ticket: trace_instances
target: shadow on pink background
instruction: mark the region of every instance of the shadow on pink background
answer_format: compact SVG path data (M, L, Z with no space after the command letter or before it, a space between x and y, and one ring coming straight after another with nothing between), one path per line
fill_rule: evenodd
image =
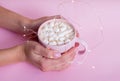
M88 0L84 0L87 2L91 4L95 8L101 19L102 23L104 26L103 28L104 40L100 45L89 54L87 58L83 64L74 64L69 68L65 70L56 72L43 72L31 65L27 63L21 63L0 67L0 81L120 81L120 42L120 15L120 1L116 0L117 1L111 0L112 1ZM33 18L37 18L48 15L53 15L58 14L57 9L57 5L62 1L58 0L10 0L2 0L1 2L0 0L0 5L1 5L9 9L28 17ZM23 38L9 31L2 29L0 29L0 47L1 49L6 48L22 43L23 39ZM95 41L100 41L95 39L98 35L92 32L87 32L87 30L84 32L88 34L81 33L83 34L83 38L90 39L90 46L92 47L93 44L97 42ZM84 22L84 24L89 25L90 22L94 21L94 18L89 21ZM94 30L93 27L90 26L88 29L92 31ZM80 11L76 11L79 13L77 13L78 15L82 13ZM92 35L91 33L93 33L93 38L91 37L92 38L88 37ZM72 11L68 13L73 13ZM78 19L74 16L76 19L77 20ZM81 17L78 18L82 18L82 15ZM79 1L81 0L77 0Z

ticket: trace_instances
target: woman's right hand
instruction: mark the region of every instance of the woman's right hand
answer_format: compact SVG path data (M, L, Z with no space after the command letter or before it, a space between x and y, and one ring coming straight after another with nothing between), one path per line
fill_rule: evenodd
M76 46L72 48L65 53L61 55L63 56L56 58L55 54L58 52L50 49L48 49L44 47L40 44L36 42L32 41L28 41L28 42L24 44L24 51L26 60L34 65L43 71L59 70L61 70L67 68L70 64L70 62L72 62L76 54L75 55L75 51L78 46L79 45L74 45Z

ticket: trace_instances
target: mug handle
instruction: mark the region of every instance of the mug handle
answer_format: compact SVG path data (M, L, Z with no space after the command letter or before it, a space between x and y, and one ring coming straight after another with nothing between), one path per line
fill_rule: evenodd
M78 49L78 54L82 54L86 53L88 49L88 45L86 41L82 39L81 39L78 37L76 37L77 41L76 42L80 43L79 50ZM82 48L82 49L81 50L81 48Z

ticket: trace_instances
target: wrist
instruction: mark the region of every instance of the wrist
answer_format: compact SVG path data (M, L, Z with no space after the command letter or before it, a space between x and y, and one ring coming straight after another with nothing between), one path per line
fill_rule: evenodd
M26 59L25 53L24 49L25 51L25 46L24 45L20 45L18 46L17 47L17 53L19 54L18 57L19 61L25 61Z
M30 28L31 28L32 23L32 19L30 19L26 17L21 17L19 21L18 22L20 29L20 33L22 34L27 33L24 28L24 25L27 29Z
M17 46L10 48L0 50L0 66L7 65L7 64L11 64L19 62L25 61L26 59L24 51L24 45L20 45L18 46Z

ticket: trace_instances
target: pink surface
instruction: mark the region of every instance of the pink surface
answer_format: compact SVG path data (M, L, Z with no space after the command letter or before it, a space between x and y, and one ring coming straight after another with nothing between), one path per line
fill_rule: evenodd
M97 1L91 0L86 0L86 2L88 2L92 4L96 10L100 17L102 21L104 26L103 31L104 35L104 39L103 43L91 52L84 63L79 65L79 64L74 63L71 67L63 71L57 72L42 72L38 69L31 65L26 63L20 63L2 67L0 67L0 81L120 81L120 45L119 40L120 42L120 35L119 37L120 31L120 5L120 1L114 0L105 1L95 0ZM33 1L27 0L2 0L1 2L0 0L0 5L2 5L7 8L15 11L25 16L32 18L36 18L47 15L52 15L57 14L56 9L57 11L57 6L60 1L61 0L31 0ZM22 42L22 38L18 36L13 33L3 29L0 29L0 48L5 48L13 46ZM87 34L85 34L84 33L83 38L89 39L90 44L89 45L91 46L96 42L93 40L97 40L94 38L98 36L98 35L93 33L93 35L94 39L92 39L92 41L90 36L92 32L87 32ZM86 23L86 26L92 22L94 18L92 18L91 21L82 22L84 23L82 24ZM93 31L95 29L91 29L94 27L90 27L89 30ZM80 11L76 11L79 12L74 14L81 14L81 12Z

